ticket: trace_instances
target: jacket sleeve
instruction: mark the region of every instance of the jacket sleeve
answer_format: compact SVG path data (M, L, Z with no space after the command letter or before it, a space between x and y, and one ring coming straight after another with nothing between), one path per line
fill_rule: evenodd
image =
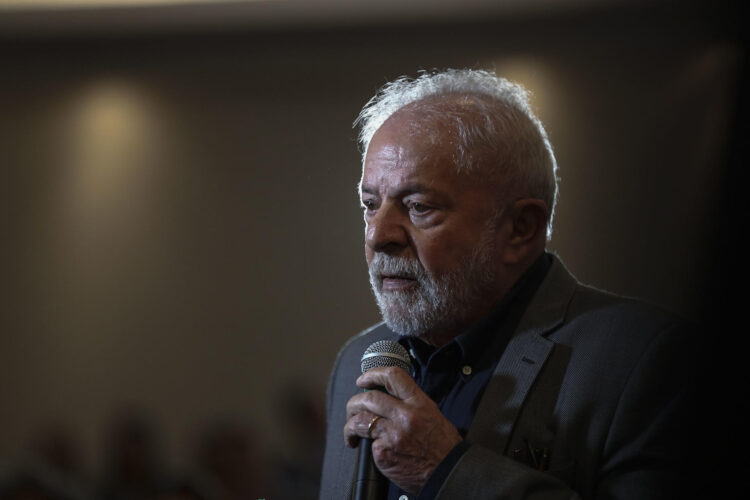
M342 406L345 401L344 390L341 386L342 382L342 370L345 346L338 355L330 377L327 389L327 421L326 444L323 462L319 495L320 500L348 499L350 495L352 472L346 468L356 458L352 451L344 446L343 429L345 413Z
M687 488L690 483L688 475L689 461L697 458L689 452L697 449L692 417L696 414L697 356L695 331L692 326L679 325L667 328L654 338L630 375L618 404L603 450L597 488L597 498L629 499L634 498L653 499L691 497Z

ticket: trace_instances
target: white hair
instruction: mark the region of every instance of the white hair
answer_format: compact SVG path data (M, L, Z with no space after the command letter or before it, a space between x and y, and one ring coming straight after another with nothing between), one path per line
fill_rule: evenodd
M520 85L483 70L451 69L437 72L423 72L416 78L402 77L386 84L366 104L353 124L360 127L359 140L362 153L363 165L371 139L388 118L406 106L420 114L410 125L414 130L424 134L431 140L438 141L437 132L431 125L436 122L447 124L456 135L456 148L454 159L458 170L473 171L480 159L493 158L492 173L501 174L504 186L523 196L537 198L545 202L549 211L547 237L551 237L553 216L557 198L557 166L553 150L543 125L530 108L528 92Z

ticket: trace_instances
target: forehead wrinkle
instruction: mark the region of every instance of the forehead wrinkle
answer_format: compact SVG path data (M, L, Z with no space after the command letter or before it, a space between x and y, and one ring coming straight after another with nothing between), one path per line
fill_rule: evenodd
M380 194L381 187L386 189L384 195L393 197L416 192L426 192L432 190L423 183L415 180L416 174L412 172L406 173L402 173L395 178L389 176L384 183L384 178L388 173L381 171L375 179L371 178L371 183L367 183L364 175L361 184L361 192L371 194ZM395 170L395 168L389 168L389 170Z
M405 164L409 155L406 148L398 143L396 142L388 141L381 145L379 144L374 154L368 156L366 163L367 164L377 163L380 167L385 167L389 170L399 168Z
M402 145L399 140L389 141L385 141L381 144L378 144L375 151L371 149L366 159L365 166L376 164L380 168L384 168L389 171L399 169L405 167L410 167L416 170L420 170L431 165L443 162L447 160L452 161L452 157L440 148L439 143L434 143L427 138L423 137L422 142L430 145L427 147L420 147L415 150L414 146L406 145Z

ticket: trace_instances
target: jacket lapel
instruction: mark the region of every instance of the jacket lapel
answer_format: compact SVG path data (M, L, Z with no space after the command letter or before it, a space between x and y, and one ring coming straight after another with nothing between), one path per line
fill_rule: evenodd
M467 436L468 441L483 445L497 452L505 453L520 411L533 384L554 347L554 343L544 337L563 321L567 307L577 284L576 280L569 273L555 255L555 259L539 289L533 298L500 359L482 398Z

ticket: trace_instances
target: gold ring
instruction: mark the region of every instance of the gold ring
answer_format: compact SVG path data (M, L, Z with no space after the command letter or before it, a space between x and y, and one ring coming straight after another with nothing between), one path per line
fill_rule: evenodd
M382 416L377 415L372 418L372 419L369 423L367 429L367 433L369 438L372 439L372 435L371 434L372 428L375 423Z

